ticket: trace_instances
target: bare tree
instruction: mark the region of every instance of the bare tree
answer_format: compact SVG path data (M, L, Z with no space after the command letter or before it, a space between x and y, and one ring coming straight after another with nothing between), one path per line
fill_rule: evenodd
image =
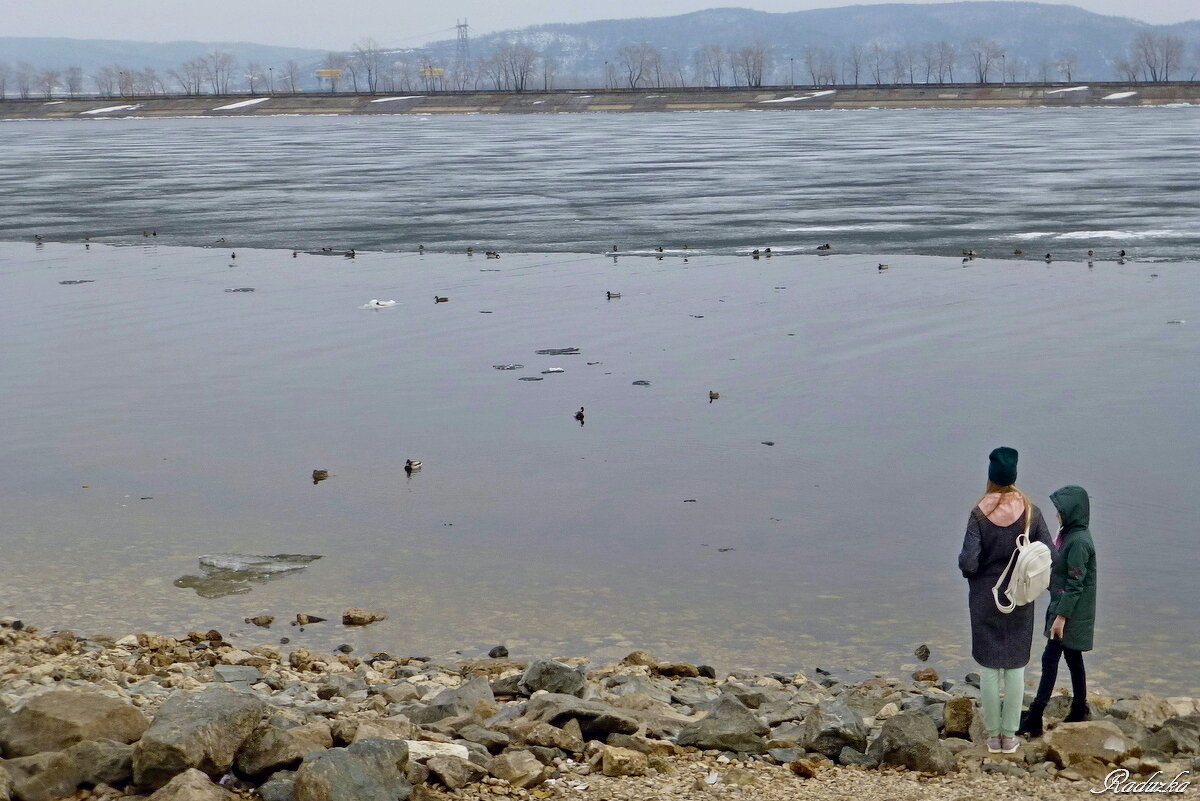
M1113 62L1113 70L1123 81L1134 82L1138 81L1139 65L1133 60L1125 56L1118 56Z
M896 84L909 83L915 83L915 75L916 53L910 45L902 45L893 50L891 54L891 64L892 82Z
M1078 54L1073 51L1065 51L1057 55L1055 63L1058 70L1064 81L1071 82L1078 63Z
M347 65L344 57L340 54L330 51L326 55L322 63L322 69L330 71L330 73L327 77L329 84L329 91L332 93L337 91L341 73L345 71Z
M972 63L978 83L985 84L989 82L989 76L996 61L1001 57L1003 50L996 41L980 38L976 38L969 41L966 45L966 52Z
M70 66L66 71L65 76L66 88L69 95L74 96L81 94L83 90L83 73L81 68L77 66ZM3 87L0 85L0 97L3 97Z
M58 86L61 79L61 74L60 70L48 69L40 72L37 77L37 81L39 88L46 99L52 99L54 90Z
M107 97L111 97L116 93L118 81L118 70L111 66L105 66L93 73L92 78L93 82L96 87L97 94Z
M1184 40L1178 36L1169 34L1163 34L1159 38L1163 75L1162 81L1171 81L1171 73L1182 68L1186 46Z
M825 48L814 46L805 46L803 53L803 62L811 80L811 84L815 86L836 83L836 76L835 58L832 52Z
M858 86L867 55L867 49L862 43L854 43L848 47L843 57L843 82L857 84Z
M543 90L548 90L554 87L555 81L559 67L558 59L547 51L543 51L540 61L542 70L542 74Z
M228 94L230 82L237 63L233 55L227 52L215 50L201 58L205 70L207 79L213 94L218 95Z
M716 87L722 87L724 78L725 53L719 44L706 44L697 49L693 56L698 84Z
M956 48L950 43L944 40L940 40L936 45L938 57L938 82L943 83L947 82L954 83L954 68L958 61L959 56Z
M382 56L379 44L373 38L367 37L354 44L352 60L357 69L362 73L368 92L373 93L378 91L382 60Z
M297 93L297 85L300 74L300 65L294 60L289 60L283 65L281 76L289 92L293 94Z
M656 68L661 68L661 53L653 46L649 44L623 46L618 52L618 62L629 88L634 89L650 85Z
M1181 68L1185 52L1185 43L1180 37L1168 34L1156 34L1152 32L1144 31L1137 34L1131 43L1129 61L1138 66L1144 80L1155 82L1160 81L1169 81L1172 72Z
M878 86L883 84L884 73L888 58L888 54L886 49L880 42L874 41L870 46L867 53L868 64L874 84Z
M250 94L256 94L258 86L268 83L267 82L265 71L259 62L252 62L247 63L245 76L248 90Z
M16 66L16 72L15 77L17 90L20 97L24 99L28 99L32 93L37 74L33 65L27 62L18 62Z
M11 68L7 62L0 62L0 99L3 99L6 95L8 82L11 72Z
M735 72L739 72L748 87L758 87L763 85L763 78L770 64L770 46L762 42L756 42L733 51L734 60L736 64Z

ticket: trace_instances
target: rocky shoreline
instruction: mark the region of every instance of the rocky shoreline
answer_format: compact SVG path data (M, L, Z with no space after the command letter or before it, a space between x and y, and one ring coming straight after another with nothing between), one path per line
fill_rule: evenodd
M977 677L942 678L930 667L906 676L844 682L823 673L757 675L653 658L640 650L611 665L590 665L580 659L516 659L499 645L487 656L442 664L426 658L313 652L303 647L233 645L216 631L170 637L152 634L81 638L68 631L44 633L3 618L0 634L0 801L142 798L158 801L379 801L403 799L581 799L904 799L997 797L1084 798L1115 775L1127 782L1175 780L1182 797L1200 797L1189 783L1200 769L1200 698L1092 697L1090 722L1056 725L1012 755L989 755L984 747ZM1059 695L1046 712L1052 725L1065 715L1070 698ZM348 622L369 610L346 610Z

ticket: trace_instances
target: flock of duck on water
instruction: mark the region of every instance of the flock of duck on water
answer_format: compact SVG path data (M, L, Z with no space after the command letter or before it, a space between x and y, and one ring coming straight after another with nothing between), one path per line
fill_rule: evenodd
M302 251L312 255L341 255L352 260L358 254L354 248L342 251L329 247L322 247L316 251L292 250L292 257L297 258ZM773 252L771 247L751 249L748 255L755 259L772 257ZM963 249L961 253L963 257L962 261L964 265L975 259L979 255L974 249ZM834 249L830 243L824 243L814 249L822 255L828 255ZM1127 251L1121 248L1114 259L1119 263L1124 263L1127 257ZM500 259L501 253L494 250L487 250L484 255L489 259ZM143 237L157 237L157 229L147 229L142 232ZM1085 252L1089 265L1095 259L1096 253L1092 248ZM1042 258L1047 263L1054 261L1053 254L1048 252ZM654 249L655 254L665 254L667 249L657 245ZM45 241L43 235L37 233L34 237L35 242L40 244ZM1013 249L1012 256L1023 256L1025 252L1021 249ZM889 269L890 265L879 263L877 268L880 272ZM614 244L611 248L610 254L620 253L620 247ZM85 249L90 249L90 236L84 236ZM469 245L466 249L467 255L474 255L475 248ZM417 247L418 253L425 253L426 247L420 243ZM447 302L448 298L435 297L435 303ZM226 244L226 239L222 236L213 244ZM609 292L609 299L619 298L621 294ZM238 258L235 250L230 255L231 260ZM689 245L684 244L681 250L690 251ZM686 257L682 260L686 263L690 260ZM656 256L661 260L663 255Z

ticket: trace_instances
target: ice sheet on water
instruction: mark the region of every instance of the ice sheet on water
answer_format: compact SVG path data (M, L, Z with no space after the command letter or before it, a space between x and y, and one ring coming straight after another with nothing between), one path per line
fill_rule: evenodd
M303 569L312 562L323 557L319 555L293 554L253 555L230 553L200 555L198 561L203 575L185 575L175 580L174 585L180 588L193 589L199 596L207 598L217 598L250 592L254 583L262 583L274 580Z

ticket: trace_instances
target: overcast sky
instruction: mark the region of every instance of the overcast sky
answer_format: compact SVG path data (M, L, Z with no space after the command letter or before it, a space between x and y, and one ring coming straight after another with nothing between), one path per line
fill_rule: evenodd
M858 4L833 0L712 0L642 0L636 3L598 3L581 0L436 0L424 3L407 0L342 0L322 3L281 0L0 0L0 36L36 36L102 39L240 41L318 48L347 49L353 42L370 35L386 46L418 46L426 41L453 37L455 20L464 17L477 33L551 22L573 22L606 18L671 15L708 8L736 6L779 12ZM1200 17L1198 0L1079 0L1073 4L1101 14L1129 16L1155 23L1173 22Z

